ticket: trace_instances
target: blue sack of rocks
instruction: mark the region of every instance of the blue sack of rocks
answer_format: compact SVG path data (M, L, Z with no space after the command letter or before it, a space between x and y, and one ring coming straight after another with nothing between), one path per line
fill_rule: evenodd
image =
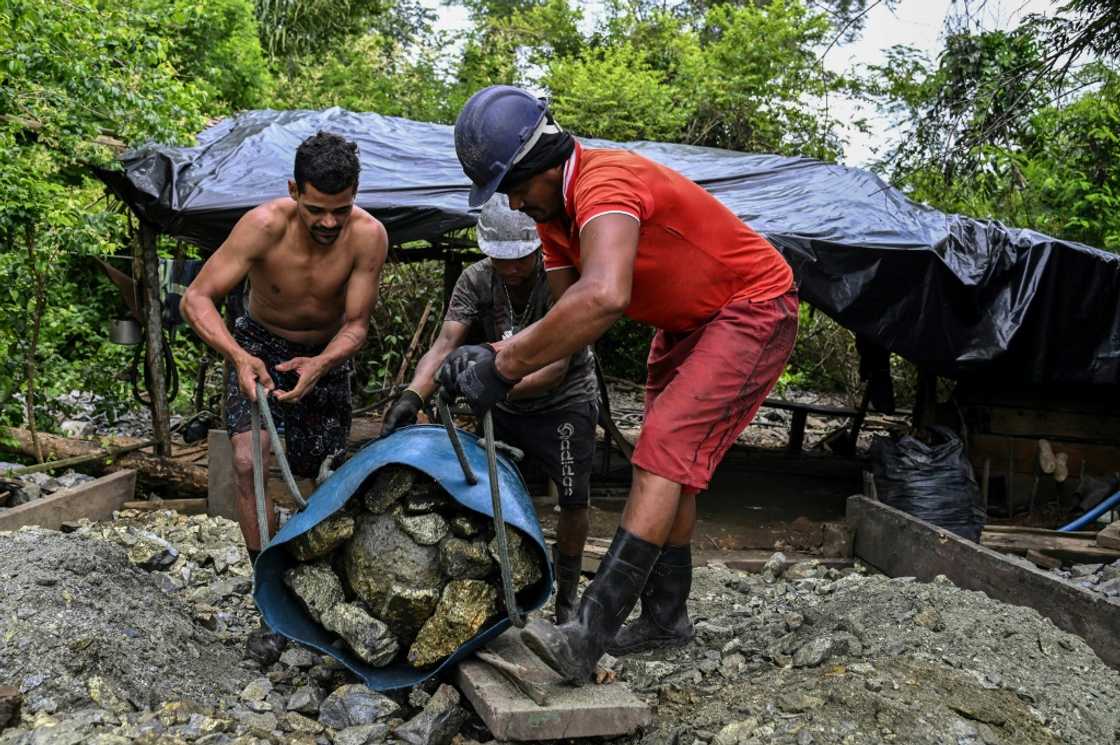
M289 519L258 558L255 566L254 600L270 629L337 659L375 691L411 687L459 662L511 626L504 604L493 527L493 513L485 450L476 436L461 431L460 440L478 483L469 485L444 428L432 425L406 427L361 449L310 496L306 508ZM552 591L552 574L547 547L528 491L515 466L499 454L498 471L503 518L509 536L518 609L525 613L543 606Z

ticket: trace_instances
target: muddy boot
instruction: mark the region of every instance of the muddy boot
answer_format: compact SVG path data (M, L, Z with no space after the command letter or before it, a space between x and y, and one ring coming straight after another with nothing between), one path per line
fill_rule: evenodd
M556 624L560 625L575 620L578 604L578 590L581 573L582 555L572 556L557 553L556 573L557 585L557 592L555 606Z
M590 680L607 641L613 638L637 601L660 551L659 547L619 528L609 550L603 559L593 581L582 597L576 620L559 626L545 621L533 621L521 633L522 641L547 664L573 685L584 685Z
M623 627L606 647L606 652L614 656L620 656L653 650L683 646L694 638L695 632L688 616L686 602L691 590L692 570L690 545L664 546L641 595L641 614L637 620Z

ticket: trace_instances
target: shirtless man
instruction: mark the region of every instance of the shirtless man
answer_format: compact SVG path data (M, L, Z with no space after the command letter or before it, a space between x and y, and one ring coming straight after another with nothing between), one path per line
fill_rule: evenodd
M183 315L200 337L232 363L226 385L226 417L234 454L238 520L252 562L260 552L252 474L251 415L258 380L269 393L272 414L286 441L286 453L295 475L314 477L323 459L344 448L351 424L350 359L365 342L370 314L376 300L381 270L387 254L387 234L381 223L354 204L358 185L359 165L355 145L336 135L320 132L302 142L295 156L294 179L288 182L289 197L272 200L246 213L189 287L180 306ZM248 276L251 288L246 314L237 319L231 336L215 304ZM266 494L269 536L276 532L277 519ZM266 467L269 453L267 433L261 433Z

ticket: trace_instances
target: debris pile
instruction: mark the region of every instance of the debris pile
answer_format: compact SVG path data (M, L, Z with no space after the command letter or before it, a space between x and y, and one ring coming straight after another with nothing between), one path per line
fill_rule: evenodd
M941 580L928 584L867 574L861 568L838 570L807 562L790 565L779 555L758 576L717 565L696 569L690 607L698 638L685 648L621 658L619 677L655 706L654 724L644 732L610 741L619 745L800 745L904 743L912 744L1093 745L1115 742L1120 731L1120 674L1104 665L1079 638L1058 630L1032 610L1005 605ZM368 690L334 659L292 644L275 663L263 666L245 655L245 638L260 622L250 597L250 570L236 524L223 519L163 512L122 512L114 523L86 524L74 536L32 529L0 535L0 569L6 582L0 597L0 710L14 719L0 735L0 745L155 742L213 745L352 745L383 742L437 745L489 743L494 739L453 688L433 680L410 690L381 694ZM9 705L3 687L22 689L22 705Z
M1062 578L1069 580L1086 589L1100 594L1113 603L1120 604L1120 558L1110 563L1076 564L1064 569L1051 570Z
M683 649L624 658L621 677L658 707L653 730L626 740L632 743L706 743L710 745L863 743L1050 745L1092 745L1120 741L1119 673L1105 665L1080 638L1059 630L1033 610L997 602L978 592L960 590L943 577L932 583L867 574L861 569L826 569L813 560L788 566L778 554L761 575L750 575L717 565L696 570L690 609L698 634L696 642Z
M403 466L389 466L374 473L364 491L359 491L341 510L286 545L298 564L286 572L283 580L314 620L340 637L357 656L371 666L380 667L402 660L419 669L438 663L479 632L503 610L498 551L492 520L466 509L445 494L437 483L419 471ZM540 581L544 576L538 555L516 529L508 528L513 585L518 592Z
M57 476L52 476L46 473L31 473L18 476L4 476L6 472L22 468L23 465L16 463L0 462L0 509L16 507L66 489L71 489L83 483L94 480L94 477L71 470Z

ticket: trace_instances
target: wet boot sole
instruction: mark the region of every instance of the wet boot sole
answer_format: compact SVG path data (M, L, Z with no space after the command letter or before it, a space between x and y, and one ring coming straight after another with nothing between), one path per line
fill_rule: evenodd
M553 630L546 634L549 638L543 638L538 631L531 626L521 631L521 641L547 665L561 676L565 682L575 686L585 685L590 680L590 674L582 670L577 670L574 666L565 664L554 652L553 645L562 646L566 651L567 645L564 639Z

